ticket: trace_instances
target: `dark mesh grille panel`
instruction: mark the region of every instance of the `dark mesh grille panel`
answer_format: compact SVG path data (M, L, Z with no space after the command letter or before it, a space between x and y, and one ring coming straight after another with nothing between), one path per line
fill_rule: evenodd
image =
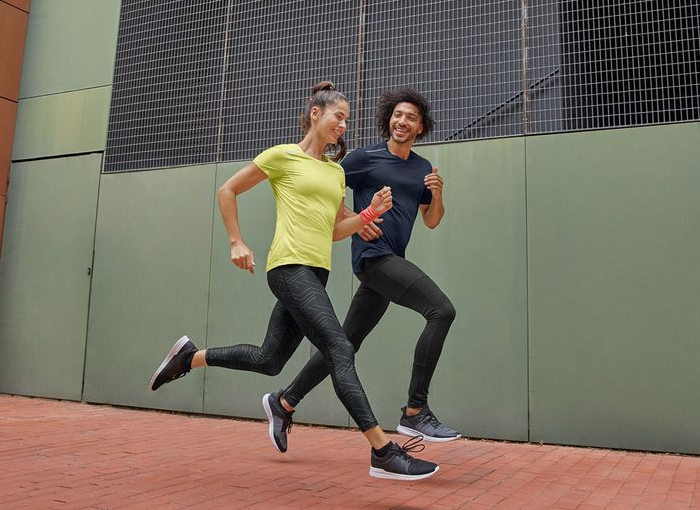
M687 121L700 119L700 9L697 0L654 2L624 1L592 4L570 0L492 0L483 2L364 0L313 2L309 0L252 1L200 0L157 2L150 0L122 0L122 6L105 171L120 171L249 159L269 146L302 138L296 121L314 82L330 78L350 99L352 118L346 139L350 148L377 140L373 116L378 96L386 89L408 84L429 96L437 126L426 142L446 141Z
M520 48L519 5L512 1L486 2L468 2L474 6L452 1L428 2L368 2L367 9L364 95L366 99L363 110L362 143L378 139L373 120L376 100L384 89L409 84L429 97L437 127L423 142L521 134L521 106L518 101L502 104L520 90Z
M700 119L700 7L697 0L655 2L621 1L583 9L575 2L564 2L561 15L562 50L565 66L564 129L572 130L653 124Z
M114 83L110 116L105 171L118 171L206 163L216 161L218 126L221 97L221 63L224 37L227 0L206 1L172 0L165 2L124 0L122 4Z
M359 1L318 2L291 0L264 2L250 1L237 1L231 26L225 85L223 160L251 159L263 149L281 143L290 143L301 139L301 131L297 120L310 94L312 85L320 80L329 79L350 99L351 109L356 103L357 75L357 29L359 21ZM351 110L352 119L345 137L348 146L352 147L355 112Z
M563 127L562 110L562 92L561 87L563 70L562 70L559 20L560 18L559 1L546 1L530 2L527 17L524 24L523 34L527 39L525 65L523 70L528 86L523 88L522 95L526 110L523 117L523 130L526 134L534 132L559 131Z

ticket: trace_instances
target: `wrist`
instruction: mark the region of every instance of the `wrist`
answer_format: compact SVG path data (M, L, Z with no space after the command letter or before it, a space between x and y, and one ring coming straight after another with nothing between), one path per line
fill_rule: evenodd
M367 225L371 223L379 217L379 213L370 205L368 207L360 212L360 216L363 222L363 224Z

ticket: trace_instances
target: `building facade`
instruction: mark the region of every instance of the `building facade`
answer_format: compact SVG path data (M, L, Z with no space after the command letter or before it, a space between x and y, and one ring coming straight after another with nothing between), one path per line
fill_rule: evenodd
M376 139L372 115L377 96L386 88L411 84L432 99L438 126L432 137L415 149L438 167L445 180L446 218L435 232L417 226L408 253L450 295L458 312L431 387L431 404L444 422L470 437L677 452L700 453L700 411L696 403L700 286L700 201L700 158L698 8L695 2L617 2L615 7L580 7L580 3L548 0L494 1L467 8L452 0L426 3L360 0L326 3L210 0L159 2L140 0L34 0L31 6L13 142L0 270L0 392L188 412L263 418L259 395L285 384L308 359L309 349L301 348L277 378L217 369L195 372L153 394L147 380L174 339L186 333L201 347L261 341L273 300L261 271L253 277L230 265L227 240L216 206L216 188L262 149L300 136L295 120L314 81L330 77L351 99L353 125L347 136L353 148ZM357 369L380 422L392 427L405 400L414 346L423 319L393 306L358 354ZM266 253L273 234L275 215L271 191L262 185L241 197L243 233L259 258ZM327 381L307 398L295 417L301 422L348 426L350 421ZM339 316L343 317L357 283L350 269L349 242L336 243L329 291Z

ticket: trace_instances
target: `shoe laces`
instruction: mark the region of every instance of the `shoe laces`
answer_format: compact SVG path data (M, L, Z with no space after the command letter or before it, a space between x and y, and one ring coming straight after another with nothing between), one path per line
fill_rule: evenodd
M427 422L431 425L436 428L438 428L442 426L442 424L432 412L430 409L427 409L425 415L424 413L423 422Z
M417 435L407 440L400 448L402 456L406 458L410 457L409 452L419 453L425 449L425 445L421 443L423 440L423 435Z

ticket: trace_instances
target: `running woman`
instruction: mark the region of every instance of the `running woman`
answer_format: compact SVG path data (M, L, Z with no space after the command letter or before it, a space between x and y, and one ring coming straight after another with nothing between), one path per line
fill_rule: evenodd
M392 207L391 189L381 185L360 214L345 218L343 204L345 186L343 168L325 155L327 144L333 144L340 148L337 159L344 155L345 145L342 139L349 116L349 101L329 82L319 82L313 90L299 121L305 135L300 143L275 146L263 152L226 182L218 191L220 209L231 244L231 260L239 268L253 273L255 264L253 251L244 243L238 220L237 196L268 179L274 191L277 210L276 232L267 259L267 279L269 287L278 300L272 312L267 332L261 346L245 344L199 350L185 335L175 343L151 379L150 386L152 390L187 374L193 367L216 366L277 376L305 336L317 347L331 377L336 394L371 445L370 476L401 480L414 480L430 477L439 470L437 464L411 457L408 451L423 447L409 441L402 447L389 441L377 422L355 370L353 346L348 340L337 318L325 289L331 265L331 241L342 239L361 229ZM269 414L269 399L263 399L263 405Z
M455 316L455 310L450 300L422 270L404 258L415 220L420 209L424 224L432 229L438 226L444 214L442 193L443 180L429 162L412 151L414 141L430 133L434 125L428 100L414 89L403 88L385 92L379 100L376 112L377 125L384 141L353 151L342 162L347 184L354 192L354 210L361 211L371 203L374 188L385 182L392 190L393 207L379 219L367 225L352 238L352 261L353 271L361 283L351 302L343 327L346 334L356 351L385 313L390 302L415 310L427 320L416 344L407 405L403 407L397 431L408 436L422 436L426 441L443 442L461 438L459 433L445 426L437 419L428 406L428 389L447 335ZM316 353L287 388L264 396L269 401L266 406L273 444L280 452L287 449L287 434L295 408L305 396L329 374L321 353ZM346 218L356 214L346 209ZM381 230L374 223L383 222Z

